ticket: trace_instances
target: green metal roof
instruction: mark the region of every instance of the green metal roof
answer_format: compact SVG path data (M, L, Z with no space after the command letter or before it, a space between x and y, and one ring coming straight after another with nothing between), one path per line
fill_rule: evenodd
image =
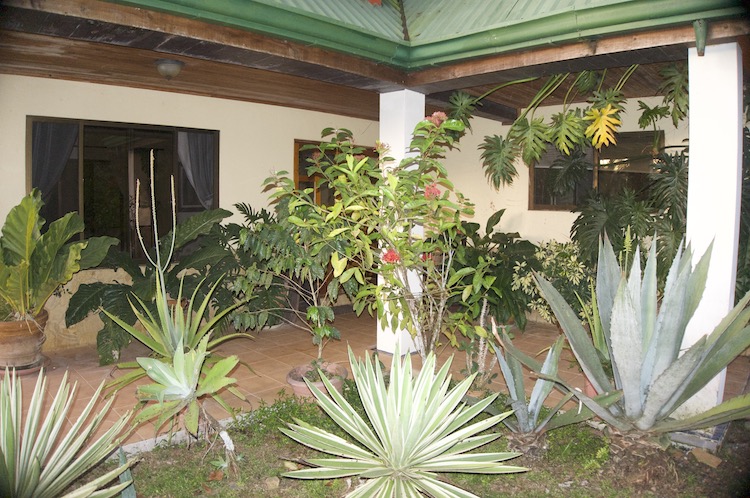
M382 5L373 5L367 0L108 0L114 2L224 25L358 56L407 70L480 56L534 48L635 31L688 23L698 19L708 20L744 16L745 11L741 0L400 0L382 0Z

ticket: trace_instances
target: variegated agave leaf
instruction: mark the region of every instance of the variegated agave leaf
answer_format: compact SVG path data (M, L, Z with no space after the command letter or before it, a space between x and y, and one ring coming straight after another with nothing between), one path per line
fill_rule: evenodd
M463 405L462 400L473 380L474 374L450 389L449 361L437 370L434 352L428 355L420 372L413 377L410 357L401 358L398 348L395 353L388 386L379 363L373 363L369 356L359 362L349 347L349 355L354 379L366 413L367 421L331 386L329 381L323 376L329 395L310 385L311 390L324 411L357 442L353 443L300 421L281 429L284 434L301 443L337 457L308 460L312 468L285 473L287 477L313 479L359 476L366 482L347 496L374 496L396 497L407 496L459 496L470 497L474 495L438 479L437 472L481 473L496 474L525 471L525 468L509 466L500 463L520 455L512 452L486 453L468 453L473 449L493 441L499 434L479 434L495 425L511 413L507 412L475 422L471 421L496 398L490 397L471 406Z
M733 399L705 412L683 420L674 420L670 418L675 411L702 388L750 344L750 308L750 293L739 302L711 333L701 338L686 351L681 353L680 349L687 325L696 310L704 292L710 258L710 248L693 268L691 248L678 251L671 265L663 295L657 296L656 246L652 245L644 272L642 273L637 253L629 277L620 267L611 245L605 239L600 246L596 295L605 338L610 350L611 364L616 388L622 390L623 399L606 410L593 399L577 394L588 407L606 421L619 429L656 433L703 427L750 415L750 397L745 396ZM593 383L608 382L589 337L559 293L548 283L540 279L539 284L556 315L584 372Z

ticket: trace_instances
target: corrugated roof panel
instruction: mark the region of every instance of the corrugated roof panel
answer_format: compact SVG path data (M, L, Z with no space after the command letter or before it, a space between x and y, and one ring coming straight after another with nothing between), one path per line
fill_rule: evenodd
M292 11L301 11L309 15L330 21L334 21L344 26L354 27L361 31L369 32L378 37L394 41L403 41L403 33L400 12L386 0L379 6L373 5L367 0L257 0L265 4L279 7Z
M626 2L631 0L496 0L492 1L482 0L404 0L408 30L412 44L419 45L466 35L542 18L568 11Z

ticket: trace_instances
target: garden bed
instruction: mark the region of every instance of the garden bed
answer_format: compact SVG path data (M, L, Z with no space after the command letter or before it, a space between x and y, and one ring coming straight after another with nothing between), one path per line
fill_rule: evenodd
M527 473L503 475L444 475L443 478L482 497L521 496L569 496L624 497L639 496L684 497L711 496L716 498L747 496L750 484L750 421L742 420L732 423L718 456L722 460L716 469L699 462L685 449L672 448L666 451L631 443L616 436L609 436L586 425L571 426L550 432L544 450L536 457L524 455L508 463L530 468ZM220 497L342 497L358 483L348 479L305 481L281 477L281 473L301 466L299 462L314 455L313 451L292 441L278 431L278 427L295 417L341 434L315 404L282 395L274 405L264 406L239 418L230 430L237 447L239 473L234 477L223 467L223 445L203 442L186 445L158 447L145 455L133 470L137 495L143 497L215 496ZM492 444L498 452L506 450L506 440L502 438ZM351 402L356 395L348 382L347 396Z

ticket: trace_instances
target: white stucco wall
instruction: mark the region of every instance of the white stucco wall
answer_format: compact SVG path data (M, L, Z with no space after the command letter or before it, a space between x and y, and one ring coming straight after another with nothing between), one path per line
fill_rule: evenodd
M274 170L291 170L293 166L293 139L317 140L324 127L344 127L353 131L357 144L374 145L379 133L378 122L296 109L196 96L95 84L0 74L0 148L3 152L0 170L0 221L26 192L26 116L39 116L210 129L220 131L219 205L230 210L235 202L246 202L257 208L267 204L267 194L261 191L261 183ZM520 162L517 166L519 175L512 186L496 191L488 183L482 171L479 146L485 135L506 134L508 127L487 119L475 118L472 123L473 130L462 139L460 150L447 152L445 163L452 181L476 206L475 220L483 226L488 217L498 209L507 208L500 229L519 232L521 236L535 242L552 239L567 240L575 213L555 211L528 211L529 179L527 167ZM54 299L50 304L51 315L47 347L69 347L94 342L98 325L80 325L80 330L65 330L62 324L67 298L64 294L61 300ZM687 137L686 125L677 131L668 120L659 126L665 130L667 144L681 144ZM631 102L624 116L623 131L637 131L637 102ZM550 116L557 108L542 108L536 114ZM661 99L645 99L650 106L658 103ZM78 278L72 285L77 288Z
M267 195L261 192L261 183L274 170L293 170L293 139L317 140L324 127L344 127L351 130L359 144L374 145L378 132L377 122L316 112L259 104L181 94L95 84L0 74L0 149L4 152L0 164L0 219L4 219L8 211L26 192L26 116L39 116L210 129L220 131L219 205L230 210L235 202L246 202L258 207L267 204Z
M129 123L211 129L220 131L219 205L230 210L235 202L246 202L257 208L267 205L268 194L261 191L261 183L275 170L293 170L293 139L318 140L324 127L344 127L353 131L357 143L374 146L378 133L377 122L297 109L164 92L31 77L0 75L0 148L3 152L0 167L0 220L4 220L7 213L26 193L26 129L27 115ZM101 326L98 317L93 316L68 330L64 326L64 316L70 292L65 292L59 297L52 297L47 306L50 316L46 332L45 350L95 344L97 331ZM67 286L69 291L75 291L79 284L107 277L99 270L82 272Z
M523 238L536 242L554 239L560 241L570 240L570 228L578 213L560 211L528 210L529 202L529 168L519 160L516 165L518 176L511 186L496 190L488 183L481 165L481 152L478 148L485 136L497 134L506 138L509 126L483 118L474 118L472 122L472 130L461 140L460 151L449 151L446 155L446 166L449 172L449 176L458 190L468 197L475 205L475 220L483 227L488 217L499 209L507 209L498 228L503 231L512 232L517 231ZM669 118L659 121L659 128L665 131L665 145L682 145L688 136L687 124L683 121L679 129L675 128ZM640 114L637 100L627 103L625 111L621 116L623 121L621 132L641 131L638 125ZM562 108L558 106L539 108L534 116L544 116L546 120L553 114ZM661 102L661 98L643 98L646 104L653 107Z

